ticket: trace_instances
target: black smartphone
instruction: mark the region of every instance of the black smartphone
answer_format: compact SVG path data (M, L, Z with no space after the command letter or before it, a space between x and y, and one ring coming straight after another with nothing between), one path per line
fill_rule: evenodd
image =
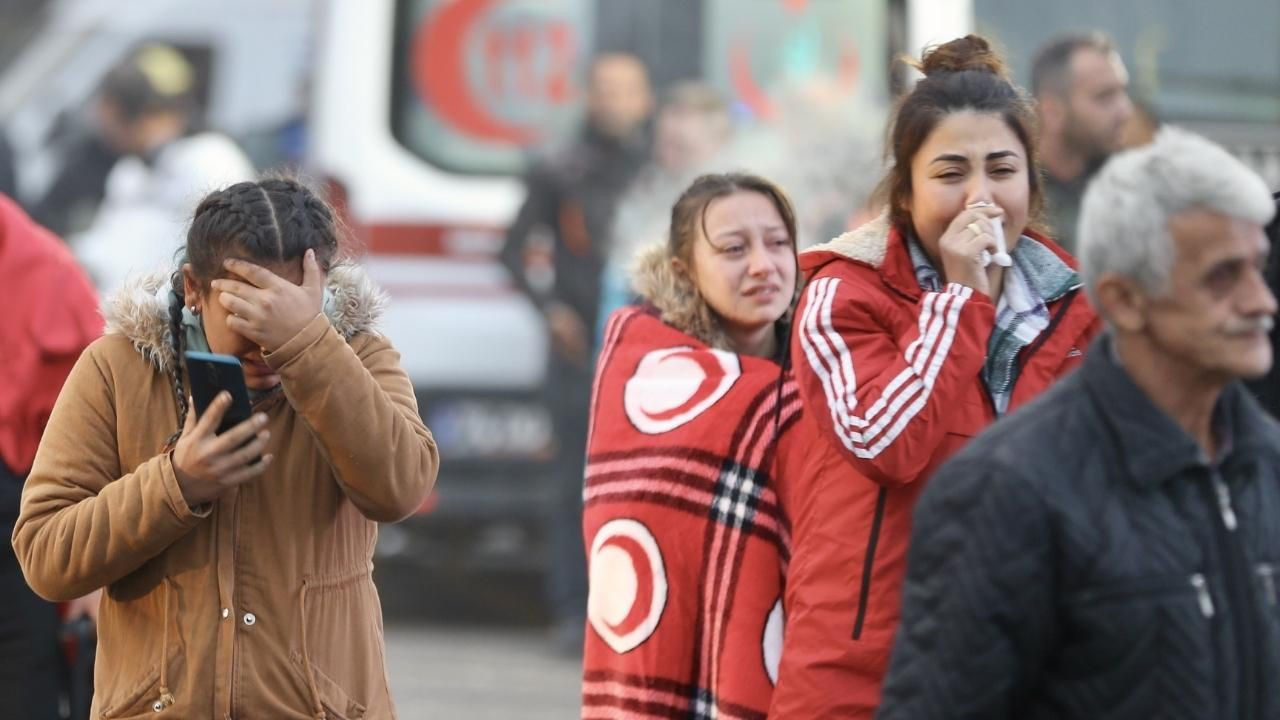
M252 413L248 390L245 384L241 363L236 357L220 354L190 351L185 353L186 368L197 417L202 417L219 393L225 390L231 394L232 402L215 432L219 435L251 417Z

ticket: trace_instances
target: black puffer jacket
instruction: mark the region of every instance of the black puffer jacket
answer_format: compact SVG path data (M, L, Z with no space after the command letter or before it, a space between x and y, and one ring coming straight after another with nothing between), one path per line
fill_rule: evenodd
M982 718L1269 720L1280 718L1280 619L1275 574L1280 572L1280 429L1239 385L1228 388L1218 405L1216 421L1227 441L1217 464L1208 463L1192 439L1153 405L1112 357L1109 338L1098 341L1081 369L1021 411L1008 416L946 465L927 487L915 513L902 620L878 717L887 719Z

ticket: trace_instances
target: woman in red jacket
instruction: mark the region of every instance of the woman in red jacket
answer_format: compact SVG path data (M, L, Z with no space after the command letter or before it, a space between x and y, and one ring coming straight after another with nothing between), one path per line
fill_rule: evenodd
M803 428L826 440L806 462L791 515L793 541L786 593L786 637L772 715L787 718L870 717L876 708L898 618L912 507L925 482L942 462L1007 411L1027 402L1076 365L1099 323L1082 294L1073 259L1040 231L1042 202L1032 109L984 38L970 35L927 52L920 68L926 75L899 104L891 126L893 165L882 185L888 208L880 218L800 255L807 282L796 315L792 350L804 405Z

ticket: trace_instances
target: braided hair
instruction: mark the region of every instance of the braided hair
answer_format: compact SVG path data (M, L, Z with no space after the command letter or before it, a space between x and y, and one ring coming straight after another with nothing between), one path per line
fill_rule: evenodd
M165 445L172 447L180 435L189 411L184 385L182 360L186 349L183 315L185 292L181 266L187 263L203 291L207 291L212 280L220 274L223 260L232 255L265 262L282 262L299 259L309 250L314 250L317 264L327 273L339 253L340 225L335 213L319 196L296 179L279 177L238 183L209 194L196 207L178 269L171 277L170 300L168 308L170 341L175 357L172 385L178 409L178 428Z

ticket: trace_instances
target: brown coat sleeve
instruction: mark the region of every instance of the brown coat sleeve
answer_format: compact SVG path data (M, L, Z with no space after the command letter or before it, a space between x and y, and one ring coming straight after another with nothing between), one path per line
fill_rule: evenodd
M115 390L111 373L104 369L102 350L109 338L95 342L79 359L59 396L22 493L20 515L13 534L13 545L29 585L41 596L54 601L74 599L118 580L167 548L201 520L183 500L168 453L159 455L126 473L121 470L116 438Z
M345 494L365 516L380 523L402 520L421 506L435 482L440 462L435 441L421 419L410 380L401 367L398 353L385 338L363 333L347 343L321 314L286 344L265 358L279 373L289 402L317 438Z

